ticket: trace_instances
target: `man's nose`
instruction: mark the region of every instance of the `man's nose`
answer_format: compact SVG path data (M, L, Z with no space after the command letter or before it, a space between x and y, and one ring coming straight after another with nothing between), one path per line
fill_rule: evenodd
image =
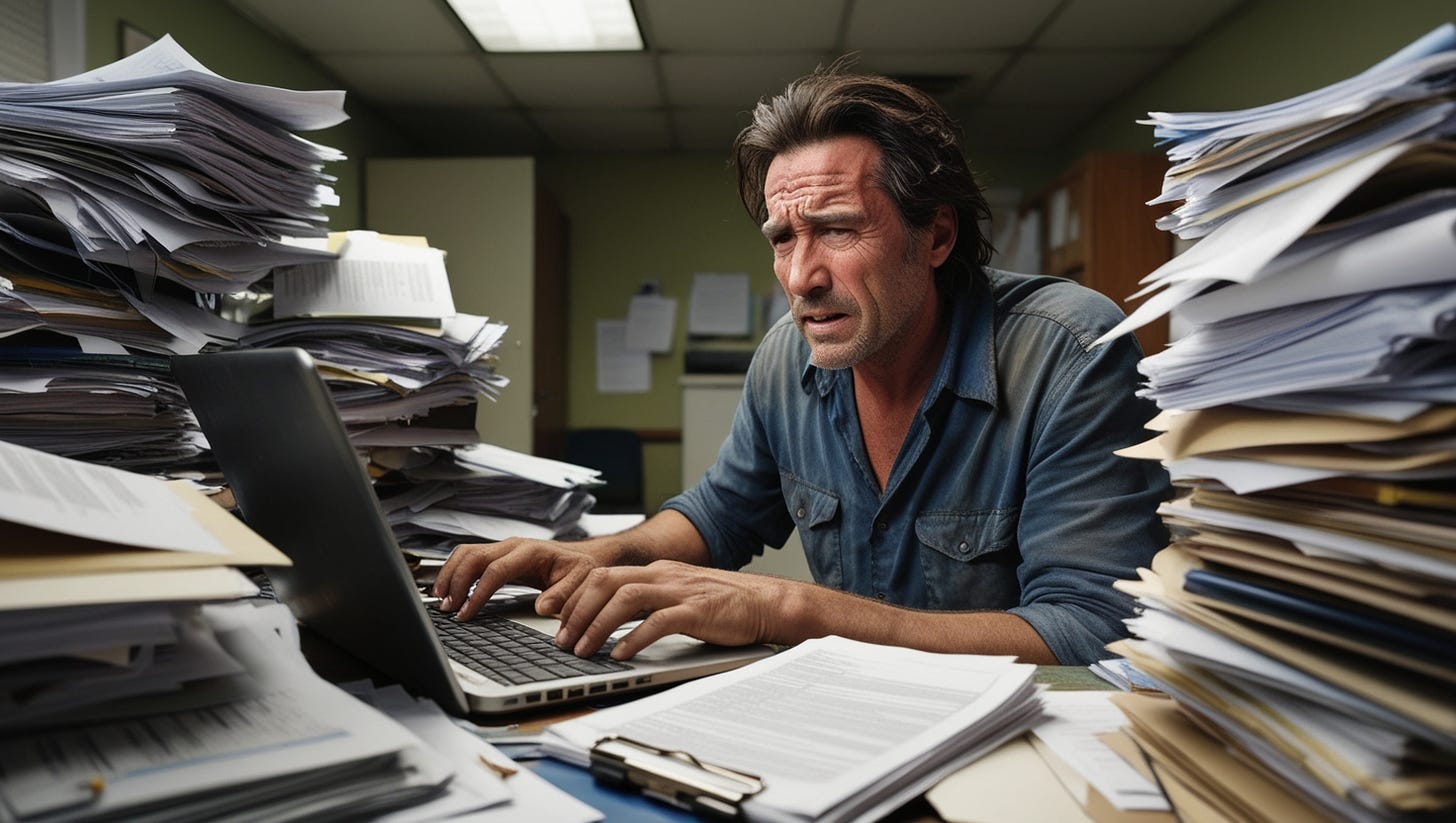
M788 295L804 297L812 296L827 289L831 280L825 261L812 240L803 240L797 243L785 262L785 270L782 285Z

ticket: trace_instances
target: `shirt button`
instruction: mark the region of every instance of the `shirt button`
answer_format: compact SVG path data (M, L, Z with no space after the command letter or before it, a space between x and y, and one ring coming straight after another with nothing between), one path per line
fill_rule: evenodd
M806 515L806 508L801 507L796 510L796 517L800 519L804 518Z
M881 520L876 523L875 526L876 529L882 532L888 530L888 522Z
M957 548L960 553L967 553L969 550L969 546L967 542L960 542Z
M876 599L881 600L881 601L885 600L885 594L882 592L880 592L875 595Z

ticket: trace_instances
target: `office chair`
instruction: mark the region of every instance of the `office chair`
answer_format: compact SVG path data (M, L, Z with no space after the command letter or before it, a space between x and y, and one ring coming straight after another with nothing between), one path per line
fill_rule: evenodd
M597 513L642 513L644 505L643 480L643 458L641 441L636 431L619 428L586 428L569 430L566 436L565 460L570 463L599 470L606 485L589 489L598 501L591 511Z

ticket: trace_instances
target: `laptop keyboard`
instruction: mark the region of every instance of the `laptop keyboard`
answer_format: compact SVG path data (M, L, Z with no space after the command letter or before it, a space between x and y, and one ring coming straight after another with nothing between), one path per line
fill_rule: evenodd
M492 680L505 685L517 685L565 678L630 670L632 665L611 659L608 654L614 642L610 640L592 658L581 658L557 646L551 636L498 615L478 614L469 621L457 621L453 615L427 608L447 654L451 659Z

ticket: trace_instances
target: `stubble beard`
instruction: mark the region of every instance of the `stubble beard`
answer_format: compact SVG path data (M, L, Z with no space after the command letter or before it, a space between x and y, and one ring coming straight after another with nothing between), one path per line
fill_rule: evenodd
M819 368L832 370L849 368L861 362L872 353L872 342L864 324L864 318L860 307L853 300L845 300L834 296L827 298L799 299L793 303L792 314L802 336L810 347L810 363ZM856 326L851 339L841 342L828 342L816 341L816 337L805 325L805 317L822 314L842 314L855 320Z

